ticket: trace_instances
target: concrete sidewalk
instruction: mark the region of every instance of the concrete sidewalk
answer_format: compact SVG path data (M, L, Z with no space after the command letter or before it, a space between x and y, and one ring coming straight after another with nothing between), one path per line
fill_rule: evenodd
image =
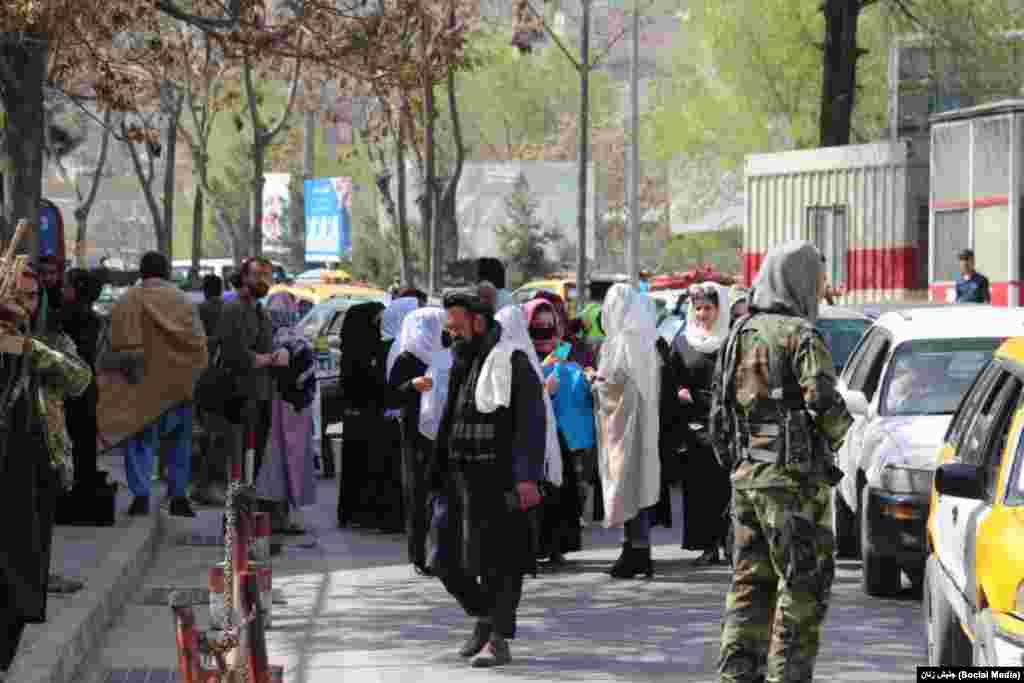
M274 585L288 602L273 606L273 627L266 634L272 664L284 665L287 683L471 683L504 679L521 683L537 681L715 681L722 611L730 579L729 567L695 568L688 561L697 555L679 550L679 496L676 492L676 528L654 530L657 575L654 580L616 581L603 573L618 553L621 531L587 528L582 552L570 554L567 569L526 579L517 640L512 643L513 664L498 671L472 670L455 652L473 625L436 580L416 577L405 562L404 537L334 527L336 482L321 481L318 488L319 504L307 509L307 523L316 531L311 538L286 538L283 554L273 559ZM919 604L908 595L892 600L867 599L860 591L859 563L840 562L817 674L821 680L847 681L912 680L925 651ZM222 548L176 545L168 531L145 583L132 597L83 683L162 683L177 680L174 632L170 608L151 599L166 587L205 588L208 569L222 558ZM210 510L193 523L198 534L219 523L219 516ZM199 625L208 623L208 609L196 607Z
M59 526L55 528L50 571L85 583L83 590L67 595L49 594L46 623L28 625L19 645L19 650L6 678L7 683L67 683L76 679L89 655L96 650L129 596L148 569L157 547L163 525L163 514L158 505L149 517L128 517L125 513L132 500L125 483L123 459L119 454L100 457L99 468L110 473L110 479L119 482L116 525L112 527ZM153 501L161 499L163 485L154 485Z

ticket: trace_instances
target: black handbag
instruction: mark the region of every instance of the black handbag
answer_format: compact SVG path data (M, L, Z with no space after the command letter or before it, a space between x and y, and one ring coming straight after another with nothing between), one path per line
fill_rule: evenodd
M200 411L220 416L235 424L241 424L242 408L246 400L240 389L238 376L223 366L219 352L217 356L202 373L196 384L195 391L195 405Z

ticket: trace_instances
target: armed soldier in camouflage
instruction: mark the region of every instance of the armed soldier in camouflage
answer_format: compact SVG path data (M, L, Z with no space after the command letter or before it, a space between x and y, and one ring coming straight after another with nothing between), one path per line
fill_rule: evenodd
M733 472L733 583L726 602L719 669L722 683L797 683L810 682L834 576L834 539L830 490L841 477L832 458L853 422L837 390L832 357L814 324L826 286L822 254L809 242L792 242L775 247L766 257L753 288L749 314L738 321L718 361L710 425L717 457Z

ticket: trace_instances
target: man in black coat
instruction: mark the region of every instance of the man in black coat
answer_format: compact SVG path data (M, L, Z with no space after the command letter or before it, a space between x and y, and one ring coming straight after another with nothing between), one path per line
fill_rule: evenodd
M475 395L486 361L500 341L501 327L493 318L493 311L471 289L446 296L447 330L451 338L454 363L450 377L448 398L436 443L434 471L430 479L437 494L434 498L435 527L440 527L437 556L431 567L468 615L478 620L473 633L459 653L472 660L473 667L496 667L512 661L507 640L515 637L516 613L521 597L523 573L533 570L534 560L526 511L540 503L537 483L543 476L546 435L546 417L542 385L524 352L517 350L510 354L511 388L506 402L491 412L480 411Z

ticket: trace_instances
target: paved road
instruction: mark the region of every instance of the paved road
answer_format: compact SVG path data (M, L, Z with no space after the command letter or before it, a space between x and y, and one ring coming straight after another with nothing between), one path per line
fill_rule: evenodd
M416 577L403 562L404 546L402 537L331 529L334 496L328 481L321 484L322 504L308 510L309 523L317 530L315 548L290 545L274 564L274 586L283 590L289 604L274 606L274 627L267 635L272 661L285 665L288 683L466 682L504 679L517 681L714 681L721 613L729 576L727 568L696 569L688 563L696 555L678 549L679 529L655 529L657 575L653 580L615 581L602 572L618 553L619 536L613 531L596 528L586 530L586 551L570 555L571 565L561 572L527 579L521 612L519 637L512 645L514 664L498 672L473 671L454 653L472 626L437 581ZM891 600L866 599L859 586L859 563L841 561L818 669L819 681L912 681L926 651L919 604L910 594ZM166 607L131 607L111 634L104 658L108 667L174 666L173 639ZM146 583L151 586L179 582L201 585L206 567L217 559L217 550L166 546Z

